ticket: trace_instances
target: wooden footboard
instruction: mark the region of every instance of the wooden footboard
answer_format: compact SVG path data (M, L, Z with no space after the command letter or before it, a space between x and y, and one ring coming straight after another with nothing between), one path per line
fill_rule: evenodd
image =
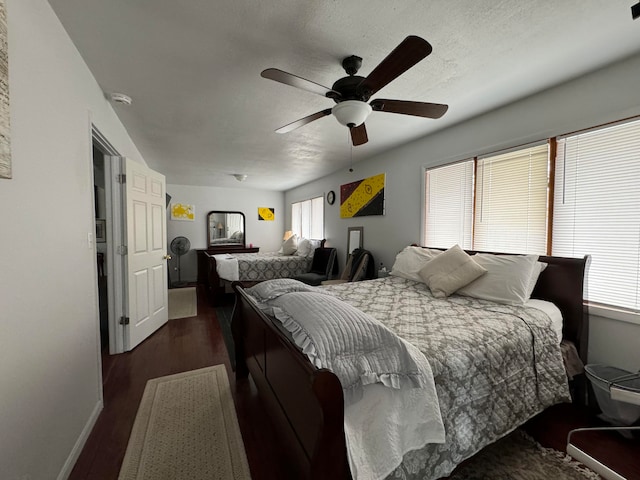
M236 301L232 322L232 329L236 354L236 379L244 379L250 373L259 391L261 398L274 426L282 440L282 448L286 449L297 479L351 479L347 456L344 429L344 409L342 389L338 379L330 370L314 368L308 360L261 311L254 307L254 303L244 291L241 282L234 282L233 287L236 293Z

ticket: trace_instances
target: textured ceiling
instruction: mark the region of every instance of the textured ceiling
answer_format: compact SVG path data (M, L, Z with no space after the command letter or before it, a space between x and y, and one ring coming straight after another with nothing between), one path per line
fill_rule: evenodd
M250 1L168 0L48 0L105 93L122 91L133 98L132 106L113 106L148 164L167 176L167 183L286 190L340 169L370 156L518 99L640 51L640 21L632 21L630 7L634 0L451 0L390 2L386 0L317 1L285 0ZM433 53L372 97L446 103L450 110L438 121L374 111L366 122L370 143L351 149L348 133L331 115L286 134L275 134L274 129L333 105L330 99L259 77L262 70L273 66L329 87L345 74L340 65L342 58L354 54L364 58L359 74L365 76L408 35L418 35L432 43ZM249 175L243 184L231 176L235 172Z

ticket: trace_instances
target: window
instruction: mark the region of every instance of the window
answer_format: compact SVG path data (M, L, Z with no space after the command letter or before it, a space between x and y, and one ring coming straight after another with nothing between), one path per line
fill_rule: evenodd
M547 241L547 204L548 166L549 160L548 145L545 144L478 159L476 189L476 203L473 246L475 250L486 250L513 253L545 254Z
M547 225L548 144L543 144L427 170L425 181L425 226L424 245L432 247L447 248L457 243L464 248L470 249L514 253L546 253ZM475 174L473 165L477 165Z
M559 138L556 162L552 246L552 254L562 256L576 256L591 255L591 262L587 273L586 298L592 302L640 311L639 283L640 278L640 121L633 121Z
M425 186L425 215L424 222L425 228L423 245L431 247L447 248L457 244L466 249L472 248L473 213L473 190L474 160L469 160L426 171Z
M314 198L300 202L292 203L292 218L291 229L293 233L302 238L317 239L324 239L324 196Z

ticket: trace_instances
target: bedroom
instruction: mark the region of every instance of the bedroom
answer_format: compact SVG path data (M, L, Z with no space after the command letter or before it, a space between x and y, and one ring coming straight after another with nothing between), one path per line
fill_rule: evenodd
M91 231L88 113L123 154L143 162L143 145L136 145L103 97L101 89L47 2L32 0L7 0L11 79L13 180L3 180L0 195L3 206L2 225L3 272L0 276L2 296L2 385L13 393L2 398L2 431L14 433L2 436L2 462L16 478L29 474L33 478L55 478L72 454L100 400L100 376L96 342L95 263L92 249L87 244L87 233ZM346 247L346 228L351 225L364 227L366 247L375 252L386 265L392 265L394 251L420 238L420 221L406 221L420 218L420 168L429 162L455 160L464 155L520 144L640 114L636 82L640 72L638 53L591 74L520 101L369 160L355 163L355 179L393 170L388 180L387 212L383 218L367 217L361 222L340 220L336 214L327 217L325 229L340 250ZM275 234L260 232L258 222L248 226L248 241L275 250L288 223L288 205L293 201L324 194L353 178L346 168L301 187L289 188L286 193L256 190L236 182L224 188L189 187L169 182L175 194L197 205L199 213L219 206L231 210L246 197L255 199L246 206L250 221L257 206L276 207ZM638 366L637 325L604 318L592 320L592 354L595 359L633 369ZM284 92L277 103L295 100ZM619 2L630 22L627 2ZM342 158L347 158L346 139L342 144ZM305 96L298 105L302 115Z

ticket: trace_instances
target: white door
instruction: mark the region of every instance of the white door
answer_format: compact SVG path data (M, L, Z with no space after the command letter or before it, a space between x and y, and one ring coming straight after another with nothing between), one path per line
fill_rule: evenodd
M126 254L125 315L130 320L125 330L125 350L131 350L168 321L168 308L167 255L165 196L166 192L165 177L143 165L129 159L124 159L126 178L125 182L126 228Z

